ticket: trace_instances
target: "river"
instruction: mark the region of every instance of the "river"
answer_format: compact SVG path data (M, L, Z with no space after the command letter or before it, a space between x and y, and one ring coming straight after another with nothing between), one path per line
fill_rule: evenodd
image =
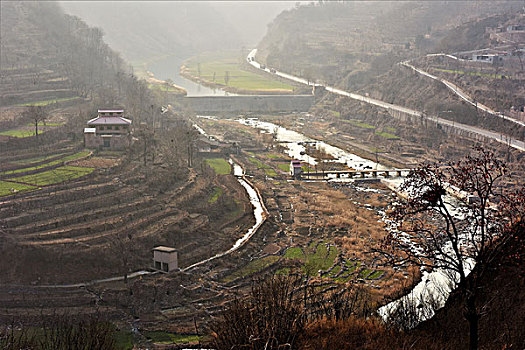
M277 141L288 150L285 152L291 157L315 166L319 161L305 153L307 144L317 147L316 149L324 152L334 157L333 161L343 164L353 169L358 170L374 169L379 170L385 170L390 169L378 163L345 151L339 148L321 141L310 138L304 135L269 122L264 122L253 118L249 119L239 119L238 122L242 124L266 131L275 135Z
M184 61L184 59L174 55L173 56L169 56L159 59L147 64L146 69L153 73L156 78L162 80L171 79L175 85L184 88L187 92L187 96L221 96L234 95L234 94L226 92L220 89L213 89L194 82L180 75L180 68Z

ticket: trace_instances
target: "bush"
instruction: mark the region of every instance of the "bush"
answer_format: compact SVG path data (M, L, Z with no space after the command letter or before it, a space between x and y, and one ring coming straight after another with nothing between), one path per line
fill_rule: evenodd
M369 294L360 287L346 289L333 293L320 293L320 285L306 284L300 277L287 277L278 275L262 281L253 282L251 293L244 299L237 299L230 303L222 315L211 323L210 329L213 340L209 346L218 350L225 349L301 349L311 338L306 332L309 325L324 320L336 322L356 318L370 317L372 311ZM303 344L299 346L299 338Z
M213 338L211 346L219 350L239 348L248 349L287 349L295 348L296 337L304 331L306 316L301 296L292 292L300 286L300 280L281 277L275 277L254 284L248 297L243 300L237 299L230 303L227 309L220 318L214 321L210 327Z
M21 326L17 326L13 323L0 331L0 348L8 350L28 349L51 350L107 350L116 348L113 325L108 322L101 321L98 317L76 320L70 317L62 317L57 316L45 321L42 328L37 328Z

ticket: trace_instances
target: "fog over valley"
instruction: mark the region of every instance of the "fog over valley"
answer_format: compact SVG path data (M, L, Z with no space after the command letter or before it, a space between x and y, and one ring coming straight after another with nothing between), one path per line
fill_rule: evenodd
M294 7L294 2L278 1L236 2L208 1L132 1L128 2L116 1L64 1L60 3L66 12L80 17L89 24L103 29L106 41L116 50L122 53L125 58L131 61L144 59L168 53L176 53L183 56L205 51L254 47L266 33L267 26L281 11Z

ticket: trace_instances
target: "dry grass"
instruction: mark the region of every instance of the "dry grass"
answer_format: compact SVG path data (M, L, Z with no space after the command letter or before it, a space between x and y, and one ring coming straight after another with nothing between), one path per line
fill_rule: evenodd
M117 165L120 161L119 159L113 158L109 158L93 157L91 158L82 160L69 164L71 165L83 167L105 168L110 168Z

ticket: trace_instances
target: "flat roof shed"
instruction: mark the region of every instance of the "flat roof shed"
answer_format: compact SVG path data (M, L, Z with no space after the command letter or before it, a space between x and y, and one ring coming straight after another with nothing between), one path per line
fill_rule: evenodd
M162 246L158 246L153 249L153 267L158 270L165 272L170 272L178 269L178 253L176 249L171 247Z

